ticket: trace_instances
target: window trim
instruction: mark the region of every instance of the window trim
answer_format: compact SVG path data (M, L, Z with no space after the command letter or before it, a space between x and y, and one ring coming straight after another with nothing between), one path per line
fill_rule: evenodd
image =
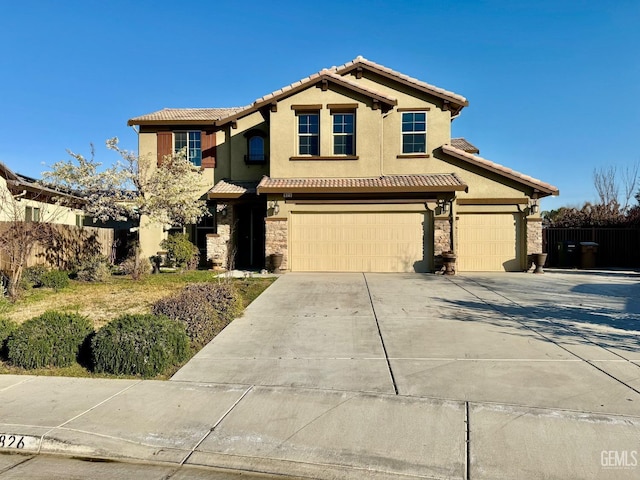
M332 110L331 115L332 119L331 123L332 127L332 152L334 156L339 156L352 157L356 155L356 140L355 136L356 128L356 117L354 111L344 111ZM335 132L336 125L335 121L338 116L345 116L350 115L352 119L351 123L352 129L352 133L344 132ZM346 138L351 136L351 152L339 153L336 152L336 140L339 138ZM344 122L340 125L346 125Z
M304 110L296 111L297 141L297 150L298 156L312 157L316 157L320 155L321 142L320 135L320 110ZM300 133L300 128L301 124L300 121L303 116L315 116L317 119L317 133ZM302 153L301 151L302 147L301 138L317 138L317 151L314 153Z
M419 110L409 109L404 109L400 112L400 116L401 148L401 155L406 155L414 157L424 156L427 152L427 122L428 114L427 116L428 109L424 108ZM424 130L420 131L414 130L406 132L403 129L405 115L415 115L423 112L424 116ZM405 151L405 135L420 135L420 134L424 135L424 151ZM412 122L412 123L416 123L414 116Z
M186 146L181 147L181 149L186 147L187 160L196 167L202 168L203 153L202 150L202 132L199 130L177 130L173 131L172 140L172 153L174 154L178 153L178 149L176 149L176 134L186 134ZM190 145L191 141L190 134L197 134L199 138L197 140L199 145L197 149L199 150L199 162L194 162L190 155L191 150Z

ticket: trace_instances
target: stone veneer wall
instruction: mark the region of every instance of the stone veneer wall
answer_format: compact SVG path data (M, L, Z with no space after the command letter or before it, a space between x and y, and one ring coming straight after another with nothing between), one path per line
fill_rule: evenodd
M449 218L445 218L441 219L437 218L434 221L434 256L438 256L445 252L452 250L451 243L451 224Z
M265 243L266 265L270 267L269 256L274 253L283 253L283 260L281 270L286 270L288 267L288 223L286 218L276 218L272 217L266 219L265 226Z
M232 207L227 207L227 216L223 216L221 212L217 212L217 234L207 234L207 260L213 260L214 258L218 258L222 260L222 267L227 268L229 264L229 258L228 260L233 221Z
M527 224L526 222L527 230L527 256L535 253L542 253L543 244L542 223L542 218L527 218Z

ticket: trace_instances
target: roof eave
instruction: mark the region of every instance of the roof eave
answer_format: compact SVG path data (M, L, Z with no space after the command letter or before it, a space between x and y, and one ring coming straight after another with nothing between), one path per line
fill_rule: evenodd
M346 193L354 194L391 193L439 193L457 191L466 191L467 185L456 185L454 186L427 186L405 187L281 187L259 186L257 190L258 194L266 194L271 193L280 194L289 193L308 193L323 194Z
M474 158L476 156L463 151L449 145L442 145L441 150L446 154L452 156L461 160L466 161L474 165L502 176L509 179L532 188L537 192L539 198L547 196L559 196L559 190L553 186L532 178L526 178L519 175L515 172L511 173L495 166L488 164L486 159Z
M366 63L356 63L342 69L338 69L336 73L341 74L346 74L358 68L365 68L380 75L416 89L445 100L449 101L449 108L454 115L458 115L463 108L469 105L469 101L465 99L464 103L458 98L436 90L423 86L417 85L398 76L375 67Z
M215 126L222 126L237 120L242 117L268 106L290 96L314 86L325 80L357 92L364 96L366 96L386 105L393 106L397 106L397 100L388 98L350 84L347 82L342 82L338 79L327 74L321 74L289 89L266 99L257 101L252 105L246 109L230 116L220 119L215 122Z

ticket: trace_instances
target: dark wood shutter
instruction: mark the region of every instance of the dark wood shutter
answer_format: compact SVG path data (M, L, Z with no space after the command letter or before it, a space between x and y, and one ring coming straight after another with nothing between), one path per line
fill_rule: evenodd
M157 162L158 166L161 164L165 156L173 154L172 149L173 143L172 132L157 132Z
M216 164L216 143L215 132L211 131L202 131L201 134L202 163L202 168L215 168Z

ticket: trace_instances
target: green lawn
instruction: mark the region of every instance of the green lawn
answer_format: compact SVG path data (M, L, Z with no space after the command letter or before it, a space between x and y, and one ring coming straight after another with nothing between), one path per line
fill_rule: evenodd
M157 300L179 290L189 283L227 281L233 282L242 296L244 307L248 305L273 282L274 278L218 279L212 271L189 271L182 273L163 273L147 276L137 282L126 276L112 276L109 281L101 283L83 283L72 280L69 287L57 292L51 289L41 288L27 290L22 297L14 303L4 301L0 303L0 316L20 323L50 310L77 312L90 318L97 329L123 313L149 313L152 304ZM78 376L98 376L76 364L67 368L57 368L34 370L26 370L9 365L5 362L0 361L0 373L20 373L41 375ZM158 378L168 378L174 372L167 372ZM99 375L105 378L109 375Z

